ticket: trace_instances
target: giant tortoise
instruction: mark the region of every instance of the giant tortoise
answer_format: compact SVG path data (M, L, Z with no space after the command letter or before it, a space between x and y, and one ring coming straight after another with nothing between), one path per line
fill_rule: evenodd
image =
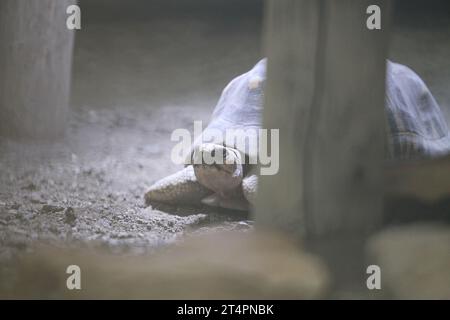
M235 78L224 89L208 125L199 138L195 141L184 169L153 184L145 195L146 203L159 202L174 204L202 204L237 209L246 209L254 202L257 185L257 176L252 169L258 160L255 151L246 147L258 141L258 134L247 134L261 129L264 86L266 69L266 58L256 64L250 71ZM385 107L387 135L386 133L387 158L398 159L439 156L448 153L450 149L450 139L447 124L436 101L420 77L408 67L387 60L386 91L386 102ZM237 132L245 132L247 143L243 146L237 144L235 139L228 140L221 137L209 141L204 138L213 136L218 132L224 132L230 129L245 129ZM225 161L204 163L207 156L217 159L218 154Z

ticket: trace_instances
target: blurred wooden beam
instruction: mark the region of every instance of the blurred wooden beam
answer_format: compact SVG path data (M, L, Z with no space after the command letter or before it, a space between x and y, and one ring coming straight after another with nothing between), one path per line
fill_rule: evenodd
M385 69L387 52L388 7L386 1L346 0L277 0L268 2L266 32L268 63L268 75L264 115L264 128L280 128L280 170L276 176L261 176L256 215L257 225L280 228L300 237L305 236L316 238L333 234L366 234L378 226L381 218L383 182ZM380 6L382 14L382 30L370 30L366 27L367 7L373 4Z
M280 168L277 176L260 176L255 217L257 227L279 230L298 239L306 239L309 249L325 258L332 272L336 292L340 290L354 294L367 294L365 278L364 242L368 235L380 225L382 220L383 188L385 77L388 42L388 1L348 0L272 0L267 3L266 32L268 67L264 113L264 129L280 129ZM368 7L375 4L381 8L382 30L369 30L366 24Z
M72 55L74 31L66 29L66 7L77 2L73 0L41 0L37 1L21 0L1 0L0 6L0 135L37 138L58 137L64 132L66 114L68 110L69 101Z

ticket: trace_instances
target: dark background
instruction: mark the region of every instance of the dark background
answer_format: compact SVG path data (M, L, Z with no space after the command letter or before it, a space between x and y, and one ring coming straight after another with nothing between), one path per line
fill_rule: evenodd
M206 107L210 112L225 84L235 76L246 71L264 55L262 45L262 34L263 0L248 0L244 1L198 0L179 1L175 0L127 0L81 0L82 16L82 30L78 31L75 50L72 106L88 106L93 108L102 107L134 105L146 107L155 107L167 104L193 104ZM393 0L393 29L390 55L391 59L409 66L419 73L430 87L447 115L450 101L447 91L450 77L450 3L446 0Z

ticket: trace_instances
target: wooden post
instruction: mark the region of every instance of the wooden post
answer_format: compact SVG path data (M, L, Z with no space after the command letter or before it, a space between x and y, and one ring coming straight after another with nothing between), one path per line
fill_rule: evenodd
M277 175L260 177L255 217L257 226L275 228L291 234L298 238L311 239L313 244L326 244L322 251L331 252L342 250L341 260L349 255L350 243L358 243L372 230L378 226L382 212L382 164L384 157L385 68L387 55L388 1L346 0L270 0L266 12L266 41L268 61L268 74L264 112L264 127L280 129L280 169ZM368 5L377 4L381 9L381 30L369 30L366 25Z
M37 1L21 0L1 0L0 5L0 135L38 138L57 137L64 131L66 115L69 103L70 83L74 31L66 29L66 7L77 2L73 0L41 0Z

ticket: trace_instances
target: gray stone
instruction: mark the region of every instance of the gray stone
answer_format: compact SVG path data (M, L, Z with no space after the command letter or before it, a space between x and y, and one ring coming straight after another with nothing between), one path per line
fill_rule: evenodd
M369 260L380 266L381 270L382 288L388 289L395 298L406 299L450 299L450 227L442 225L422 224L391 228L376 235L369 241L368 248Z

